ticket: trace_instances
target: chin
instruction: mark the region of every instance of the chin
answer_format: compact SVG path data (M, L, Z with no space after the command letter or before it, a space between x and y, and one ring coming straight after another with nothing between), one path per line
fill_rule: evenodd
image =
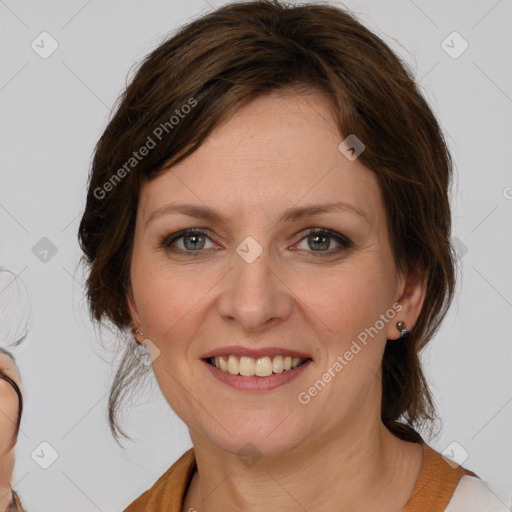
M305 430L297 427L297 432L293 432L285 419L288 413L278 415L268 415L264 421L261 417L256 421L240 421L240 417L231 422L217 420L224 426L226 430L215 423L213 432L211 423L207 426L207 431L203 430L203 435L219 449L241 457L252 457L256 458L280 456L291 451L304 440ZM258 411L254 411L255 415L262 414Z

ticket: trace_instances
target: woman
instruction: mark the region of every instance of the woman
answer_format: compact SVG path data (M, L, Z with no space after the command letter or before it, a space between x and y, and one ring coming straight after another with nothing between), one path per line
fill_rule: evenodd
M188 426L193 446L125 511L317 510L444 511L492 497L475 473L445 461L416 431L435 418L434 404L420 365L419 353L439 327L452 298L455 283L449 200L451 162L440 128L404 63L377 37L346 12L327 5L285 6L274 0L229 4L187 25L148 56L121 97L115 114L97 144L79 236L89 270L87 289L91 312L97 321L107 320L131 334L111 391L109 409L112 434L125 436L116 419L121 400L150 366L169 405Z
M11 481L15 459L14 452L20 425L23 406L23 399L20 387L21 378L13 355L0 346L0 510L10 512L23 510L20 500L16 493L11 487Z

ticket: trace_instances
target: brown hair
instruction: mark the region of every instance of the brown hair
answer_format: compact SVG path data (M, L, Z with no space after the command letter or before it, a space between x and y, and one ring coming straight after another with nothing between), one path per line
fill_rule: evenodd
M451 161L440 127L415 83L412 73L380 38L364 27L348 12L327 4L286 5L276 0L259 0L226 5L189 23L155 49L143 60L129 84L118 100L116 110L96 146L89 181L86 207L79 229L79 240L88 266L87 293L91 315L97 321L108 320L123 331L132 325L126 298L130 292L130 265L136 212L141 184L186 158L198 148L215 127L243 105L266 93L284 88L317 90L331 96L341 135L355 134L366 146L359 158L376 174L383 195L395 261L399 270L415 270L419 276L428 276L426 297L419 317L407 340L388 341L383 358L382 422L402 439L414 437L413 426L422 426L434 417L435 409L418 354L438 328L453 297L455 282L455 260L450 241L451 219L448 195L451 178ZM138 378L149 370L134 355L135 343L130 337L113 382L109 403L109 419L113 437L126 436L116 420L120 402ZM151 148L144 158L132 158L133 152L144 146Z

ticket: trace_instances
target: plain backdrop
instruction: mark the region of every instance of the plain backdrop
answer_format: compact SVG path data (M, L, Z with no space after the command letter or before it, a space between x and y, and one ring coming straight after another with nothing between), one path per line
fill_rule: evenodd
M30 329L27 339L13 351L18 361L26 393L26 406L18 445L14 484L29 511L78 512L119 511L146 489L191 445L187 428L168 407L154 382L141 396L140 405L125 406L125 426L137 442L126 442L124 451L111 438L106 418L108 387L112 375L111 354L101 348L98 330L90 323L83 295L83 275L77 268L80 255L76 233L84 202L88 172L94 146L107 122L110 110L126 83L129 69L177 27L225 3L214 0L161 1L79 0L28 1L1 0L0 5L0 265L13 273L0 273L0 294L2 346L26 323ZM511 150L512 114L512 1L349 0L345 4L411 65L446 134L456 167L453 200L454 241L458 249L462 274L455 301L443 325L423 356L442 421L441 433L428 443L440 452L451 446L467 467L479 474L508 506L512 503L512 192Z

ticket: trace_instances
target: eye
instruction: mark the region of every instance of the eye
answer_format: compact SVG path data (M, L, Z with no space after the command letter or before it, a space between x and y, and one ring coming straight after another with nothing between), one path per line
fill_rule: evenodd
M192 256L198 256L208 249L215 249L216 247L204 230L193 228L180 231L165 237L160 241L159 246L167 250ZM352 247L352 242L341 234L327 229L312 229L301 239L300 243L305 243L310 247L300 248L310 252L317 253L315 256L326 256L341 252L345 249ZM338 244L337 248L329 250L333 244ZM207 247L209 241L213 246Z
M352 242L347 238L337 232L325 229L312 229L307 232L306 236L302 238L301 243L306 243L308 247L304 250L319 253L314 256L323 256L340 252L352 246ZM338 244L338 247L333 250L327 250L333 245L333 241Z
M208 249L210 248L205 246L207 241L211 241L204 231L199 229L186 229L173 234L163 239L160 244L162 248L175 251L176 252L186 253L190 254L195 252L199 255L200 251L204 249ZM175 244L180 241L182 247L175 247Z

